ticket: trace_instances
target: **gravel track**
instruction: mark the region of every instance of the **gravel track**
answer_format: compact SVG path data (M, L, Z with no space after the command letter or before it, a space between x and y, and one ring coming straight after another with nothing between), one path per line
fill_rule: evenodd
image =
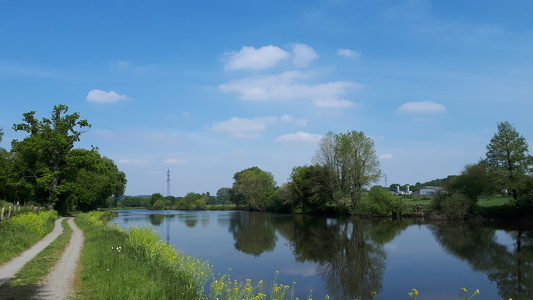
M43 250L52 242L63 232L63 228L61 225L61 223L64 218L61 218L55 221L55 226L52 232L47 235L33 246L32 247L10 261L1 266L0 267L0 286L16 275L17 272L28 262L32 259L39 253Z
M65 249L61 257L46 277L42 280L36 293L31 299L68 299L73 296L75 279L80 257L84 242L83 232L74 224L73 218L69 218L67 222L73 231L69 244ZM32 247L10 261L0 267L0 285L6 282L17 274L21 268L43 250L63 232L63 228L60 223L66 218L59 218L55 223L53 231Z
M73 232L69 244L66 248L62 256L45 279L33 299L52 299L56 300L64 299L68 299L73 296L74 288L74 282L76 277L76 273L79 262L80 255L83 248L84 239L83 232L77 227L72 218L67 221Z

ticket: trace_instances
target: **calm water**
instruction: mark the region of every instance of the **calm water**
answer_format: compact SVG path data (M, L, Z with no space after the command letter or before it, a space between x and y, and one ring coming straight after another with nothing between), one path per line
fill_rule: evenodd
M243 281L250 278L254 284L263 279L267 287L278 270L277 282L289 285L296 281L296 296L303 300L312 289L313 299L324 299L326 294L335 300L354 299L365 299L373 291L379 292L375 299L409 299L407 294L414 287L420 292L419 299L455 299L461 287L467 288L469 292L478 289L482 292L476 299L533 299L533 231L531 227L459 222L433 223L421 223L405 220L364 220L340 217L336 218L232 211L228 212L204 212L124 210L112 221L125 229L129 226L149 226L158 232L162 239L184 253L210 262L215 273L230 273L232 279Z

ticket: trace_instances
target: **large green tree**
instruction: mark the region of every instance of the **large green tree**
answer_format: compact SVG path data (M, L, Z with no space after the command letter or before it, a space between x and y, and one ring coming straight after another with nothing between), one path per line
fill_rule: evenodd
M381 171L379 167L379 162L374 147L374 142L362 132L354 131L337 134L330 132L322 138L319 144L319 148L314 158L315 162L328 168L333 174L331 183L335 190L335 198L339 205L343 206L351 213L355 213L362 196L364 189L381 178Z
M234 182L231 191L231 201L241 208L259 211L265 211L273 204L276 190L276 183L272 174L262 170L258 167L255 166L235 173L234 178Z
M518 198L520 188L522 184L526 179L526 175L530 174L532 161L528 151L528 144L523 136L519 134L513 125L506 121L497 124L497 130L487 147L486 157L483 162L486 164L489 172L493 177L496 184L501 188L508 189L514 199Z
M457 193L465 195L472 202L472 206L476 204L479 197L482 196L488 196L493 195L494 189L491 178L486 165L482 163L470 164L465 166L460 175L451 177L444 185L445 189L446 190L451 193Z
M39 121L35 116L35 110L24 114L23 123L13 125L14 131L24 131L30 134L21 141L15 140L12 141L12 150L17 159L17 164L20 169L23 181L18 184L23 185L28 182L35 187L34 195L38 199L44 196L46 204L55 205L60 201L65 201L65 199L60 197L60 187L63 183L67 167L66 158L69 153L73 148L75 142L79 141L80 135L87 131L91 126L86 119L81 120L79 113L67 114L69 108L65 105L56 105L54 108L50 118L43 118Z
M74 149L70 151L65 160L67 164L65 175L64 182L58 189L65 199L62 204L66 207L59 208L62 210L68 210L72 209L86 211L95 209L99 206L105 205L108 198L113 196L116 200L124 195L126 183L126 177L124 173L119 170L112 160L106 157L102 157L96 148L91 150L79 149Z
M0 194L0 199L6 199L6 194L9 175L9 166L8 153L5 149L0 146ZM0 127L0 145L1 145L2 140L3 136L3 128Z
M291 211L299 213L321 212L327 204L332 202L333 198L333 189L331 185L330 186L332 173L325 165L316 165L294 167L291 174L289 183L283 188L287 190L283 193L278 193L284 205L289 207Z
M222 187L217 190L216 197L216 204L227 204L231 203L230 198L231 195L230 194L231 188L226 187Z

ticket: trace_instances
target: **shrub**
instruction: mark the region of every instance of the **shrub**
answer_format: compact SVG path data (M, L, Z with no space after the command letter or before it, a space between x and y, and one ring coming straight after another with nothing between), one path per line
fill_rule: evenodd
M458 219L463 218L467 216L472 207L472 201L466 196L462 194L452 194L442 199L440 205L441 209L441 213L443 213L445 217L454 219Z
M359 206L358 211L360 214L369 215L388 216L393 215L397 215L401 213L401 203L397 199L388 189L377 186L373 186L369 191L365 197L364 196Z

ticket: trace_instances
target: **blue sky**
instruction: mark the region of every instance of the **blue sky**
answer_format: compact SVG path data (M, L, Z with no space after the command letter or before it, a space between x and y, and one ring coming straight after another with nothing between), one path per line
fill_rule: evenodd
M531 144L533 137L533 32L533 1L421 1L342 1L219 0L214 1L27 1L0 0L0 125L6 132L1 146L10 149L10 140L25 138L11 129L13 124L21 122L23 113L34 110L39 118L48 116L54 105L65 104L92 124L91 130L83 135L77 147L98 146L101 154L112 159L128 177L127 195L166 192L166 170L171 170L171 193L179 197L191 192L215 194L220 187L231 187L235 172L254 166L272 173L279 185L286 182L293 167L310 164L321 135L329 132L362 131L372 138L388 183L414 184L459 173L465 164L477 162L483 155L499 121L510 121Z

